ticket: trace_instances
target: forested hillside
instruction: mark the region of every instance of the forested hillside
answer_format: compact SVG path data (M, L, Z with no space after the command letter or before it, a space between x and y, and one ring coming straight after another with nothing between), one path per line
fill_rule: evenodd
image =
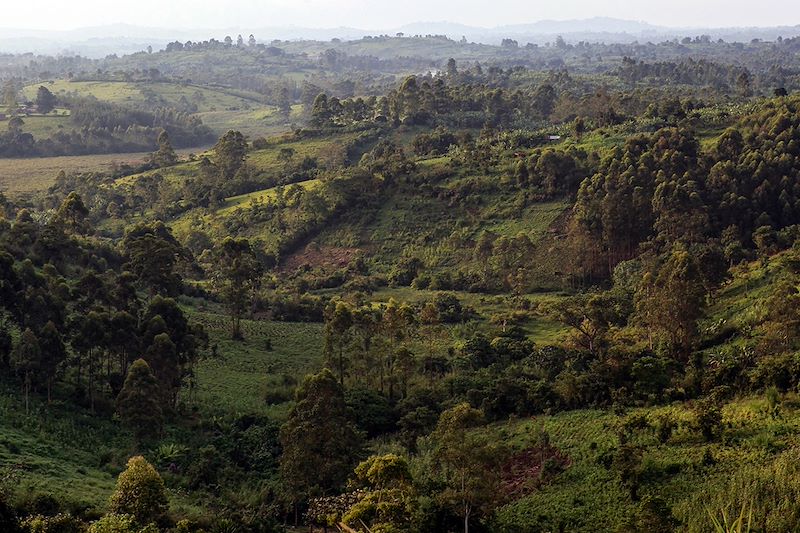
M345 531L349 532L792 531L798 528L800 429L800 101L796 39L740 44L690 37L681 42L611 45L558 41L543 48L510 42L498 48L435 37L382 36L351 42L271 42L249 39L170 44L166 50L103 59L10 57L3 63L8 130L0 139L0 156L35 158L72 154L147 151L141 161L43 175L0 193L0 530L25 533Z

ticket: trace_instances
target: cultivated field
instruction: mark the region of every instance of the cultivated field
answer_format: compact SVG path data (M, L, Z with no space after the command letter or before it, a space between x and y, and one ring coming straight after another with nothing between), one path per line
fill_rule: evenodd
M10 195L22 194L45 190L53 184L58 173L63 170L67 173L100 172L107 172L118 166L125 164L133 165L140 164L149 156L149 151L138 153L125 153L35 158L13 159L0 159L0 190ZM191 151L199 151L203 149L179 150L181 156L186 156Z

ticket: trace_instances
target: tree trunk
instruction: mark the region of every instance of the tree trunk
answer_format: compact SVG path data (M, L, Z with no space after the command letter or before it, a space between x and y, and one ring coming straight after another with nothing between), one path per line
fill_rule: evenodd
M340 386L344 388L344 374L343 351L343 347L340 341L339 348L339 358L338 356L339 376Z
M464 533L469 533L469 519L471 511L471 506L465 497L464 502ZM461 476L461 486L462 494L466 495L466 478L464 473L462 471Z
M123 381L127 374L130 362L130 357L129 359L127 350L123 350L122 359L122 369L123 367L122 373Z
M24 388L25 392L25 402L26 416L29 415L29 403L30 381L30 377L29 373L26 373Z
M92 352L90 350L89 355L89 392L90 408L92 413L96 412L95 411L94 406L94 396L93 392L94 384L94 364Z
M387 372L389 383L389 399L391 402L394 398L394 368L393 355L390 354L387 360Z
M242 339L240 322L240 318L238 314L234 314L232 317L232 339L237 340Z

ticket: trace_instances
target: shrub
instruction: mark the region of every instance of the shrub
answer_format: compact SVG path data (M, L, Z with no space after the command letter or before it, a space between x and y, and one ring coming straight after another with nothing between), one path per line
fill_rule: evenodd
M696 428L707 442L713 441L721 434L722 428L722 414L718 405L712 399L706 399L696 403L694 409Z
M236 419L233 425L225 447L229 450L230 459L239 467L250 472L268 473L276 467L280 454L279 431L279 424L266 417L247 415Z
M156 521L166 512L168 503L163 481L155 468L141 456L135 456L128 461L127 469L120 474L115 491L111 497L109 508L111 513L121 515L131 515L140 524L148 524Z
M765 394L767 402L767 411L768 415L774 419L780 417L780 406L781 400L780 393L777 388L773 386L768 388Z
M158 529L153 524L144 528L137 527L136 520L132 515L110 513L89 526L87 533L158 533Z
M62 508L61 502L53 495L48 493L35 493L17 507L23 512L21 513L28 515L36 515L48 517L57 515L61 512Z
M422 274L413 279L411 286L415 289L422 290L428 289L431 284L431 277L426 274Z
M30 533L82 533L84 530L84 524L74 517L68 514L57 514L53 516L36 515L26 518L22 523L23 529Z
M362 387L357 387L346 390L345 399L348 407L357 413L357 424L360 429L366 432L368 437L373 437L390 431L395 427L396 416L388 400L376 391Z
M432 290L454 290L452 275L448 272L439 272L434 274L430 282L429 287Z
M442 128L439 128L430 133L420 133L412 140L412 149L416 155L440 155L446 153L451 145L458 145L458 140L454 134Z
M196 489L203 486L215 485L218 480L220 471L223 466L223 462L221 458L221 453L213 444L199 449L197 454L190 463L187 469L186 474L189 479L189 488Z
M289 386L274 385L276 386L270 386L264 393L264 400L267 405L276 405L288 402L288 401L292 400L294 392L294 387Z
M653 423L657 437L660 443L664 444L668 442L677 426L677 422L672 414L666 413L657 416Z
M444 323L455 323L465 321L470 315L469 311L463 308L460 301L455 295L448 293L438 293L433 302L439 312L440 320Z
M188 447L181 445L172 443L160 444L156 450L155 463L161 467L165 467L180 463L185 457L188 451Z
M409 286L417 275L423 265L421 260L415 257L403 258L399 260L390 273L388 278L389 282L392 286Z
M4 495L0 492L0 531L11 533L21 533L22 531L19 526L19 523L15 511L7 502Z
M784 391L789 389L800 377L800 354L788 353L763 357L758 361L755 368L749 372L751 386L756 389L775 387Z
M669 533L675 530L679 526L679 522L675 519L670 509L664 500L659 497L644 496L638 506L636 512L629 517L624 525L619 531L622 532L639 532L646 531L650 533Z

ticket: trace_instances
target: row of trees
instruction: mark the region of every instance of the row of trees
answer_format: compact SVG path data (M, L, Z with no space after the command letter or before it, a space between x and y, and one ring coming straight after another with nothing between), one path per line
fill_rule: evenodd
M485 124L504 127L546 119L553 110L557 96L552 86L544 85L528 91L494 88L483 85L450 85L442 78L419 79L411 75L384 97L359 98L340 100L322 93L315 99L311 112L311 124L317 127L337 127L366 122L387 122L394 124L443 125L461 127L481 127Z

